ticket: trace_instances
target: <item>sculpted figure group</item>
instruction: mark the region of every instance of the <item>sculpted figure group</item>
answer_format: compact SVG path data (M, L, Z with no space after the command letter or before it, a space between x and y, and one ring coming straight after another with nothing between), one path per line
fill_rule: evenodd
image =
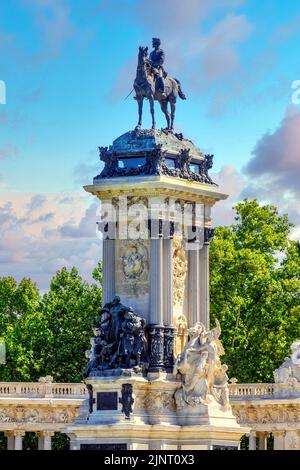
M92 371L102 371L110 369L140 367L142 359L145 359L146 347L145 327L146 323L144 319L135 314L131 307L127 307L121 304L120 298L117 295L112 302L106 304L100 311L99 320L94 328L94 337L92 340L92 349L89 354L90 360L84 372L84 377L88 377Z
M193 327L188 329L188 341L183 350L177 357L174 368L174 375L180 375L182 385L176 391L174 396L177 408L181 409L188 406L195 407L207 404L214 400L218 402L226 411L229 407L229 394L227 370L227 366L221 363L220 357L225 353L219 338L221 330L218 320L215 329L207 330L203 324L199 322ZM94 337L92 341L92 348L89 354L90 360L83 374L86 379L96 371L96 374L113 369L135 369L138 373L147 363L147 342L145 334L146 321L134 313L132 308L123 305L117 295L112 302L108 303L101 308L99 319L94 328Z
M185 347L183 352L178 356L174 367L174 373L182 375L182 387L175 392L175 400L178 408L182 408L187 405L195 406L209 403L211 396L226 409L229 407L229 395L227 369L227 365L221 365L220 356L225 354L219 338L221 330L218 320L216 328L207 331L205 327L202 323L197 323L194 327L189 329L189 340Z

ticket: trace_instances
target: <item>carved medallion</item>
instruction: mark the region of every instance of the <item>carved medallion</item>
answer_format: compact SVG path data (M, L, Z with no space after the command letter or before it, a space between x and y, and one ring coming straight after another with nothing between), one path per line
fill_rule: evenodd
M143 243L139 242L128 243L123 249L123 252L121 257L122 265L122 271L124 276L126 280L139 280L148 269L148 253L147 249Z

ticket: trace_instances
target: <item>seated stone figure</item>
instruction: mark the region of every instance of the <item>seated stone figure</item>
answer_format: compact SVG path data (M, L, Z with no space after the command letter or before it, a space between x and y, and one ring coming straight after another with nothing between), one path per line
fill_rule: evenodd
M189 330L190 339L183 352L178 356L174 368L174 374L180 373L182 377L182 386L176 390L174 397L178 408L182 408L189 405L195 406L207 403L212 399L214 399L227 410L229 406L228 377L226 373L227 365L221 365L220 356L225 353L219 339L221 331L219 321L214 329L207 331L205 327L202 323L197 323L194 327Z

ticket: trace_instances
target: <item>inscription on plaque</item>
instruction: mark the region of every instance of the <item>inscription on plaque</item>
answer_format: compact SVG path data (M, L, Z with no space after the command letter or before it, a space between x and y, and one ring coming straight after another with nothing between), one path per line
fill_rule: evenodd
M120 444L116 443L114 444L81 444L80 449L81 450L93 450L97 451L101 450L106 451L104 450L120 451L127 450L127 444Z
M97 395L97 410L117 410L118 408L118 396L117 392L98 392Z

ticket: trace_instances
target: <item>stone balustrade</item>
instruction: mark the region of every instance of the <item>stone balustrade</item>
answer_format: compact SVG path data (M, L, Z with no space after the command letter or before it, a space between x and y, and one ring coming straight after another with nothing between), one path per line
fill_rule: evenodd
M42 383L6 382L0 382L0 398L5 397L16 397L39 398L52 396L58 398L84 398L87 394L86 386L82 383Z
M56 432L65 432L66 427L74 422L79 413L82 402L89 397L84 383L55 383L50 380L42 380L36 383L16 382L0 382L0 432L4 432L7 438L7 448L17 450L22 448L22 438L26 432L35 432L39 438L39 449L51 449L51 437ZM286 384L256 383L238 383L234 380L229 385L230 403L234 414L240 424L251 429L249 440L249 449L265 449L267 436L273 436L274 442L274 449L285 449L300 448L300 408L299 397L299 384L291 381Z
M274 384L266 383L243 384L237 383L229 384L229 392L231 401L240 399L245 400L243 399L248 399L252 400L259 399L266 397L271 398L274 394Z
M31 382L0 382L0 432L3 432L7 439L7 448L10 450L21 450L23 438L27 432L34 432L38 437L38 448L41 450L51 450L51 437L57 432L63 432L67 425L73 423L79 412L81 404L88 396L86 387L84 383L54 383L51 376L46 376L35 383Z

